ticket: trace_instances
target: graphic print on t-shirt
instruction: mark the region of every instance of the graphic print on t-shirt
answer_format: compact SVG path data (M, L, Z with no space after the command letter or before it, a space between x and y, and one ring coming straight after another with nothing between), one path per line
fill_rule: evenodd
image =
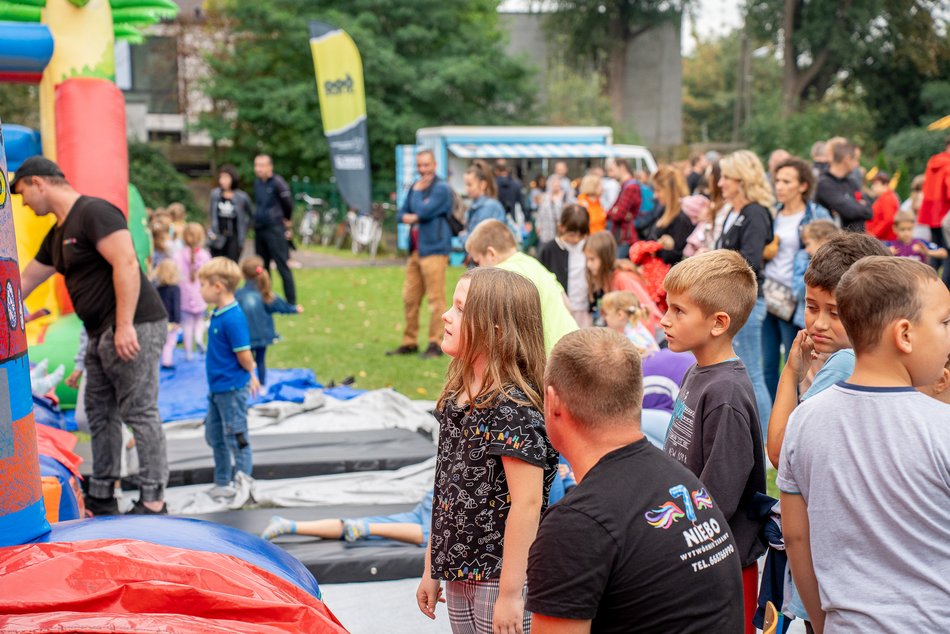
M694 433L695 411L686 405L686 401L689 397L689 389L681 390L674 405L673 415L665 444L665 448L669 456L685 465L687 457L687 449Z
M696 560L691 563L694 572L707 569L724 560L735 552L734 546L731 542L727 524L719 521L709 513L703 514L706 518L698 516L697 511L708 511L714 508L713 501L704 486L692 491L684 485L680 484L669 488L671 499L648 511L644 515L646 522L656 529L667 530L671 528L681 529L685 544L684 549L679 555L681 561ZM684 519L691 524L680 523ZM717 550L707 556L707 552Z

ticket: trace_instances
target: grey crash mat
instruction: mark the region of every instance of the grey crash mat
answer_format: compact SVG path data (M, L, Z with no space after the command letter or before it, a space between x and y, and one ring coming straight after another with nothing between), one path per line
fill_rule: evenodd
M351 544L341 541L329 541L305 536L287 535L277 539L273 542L302 562L321 584L393 580L420 577L423 572L425 549L419 546L383 540L364 541ZM195 518L227 525L258 535L272 516L277 514L297 521L389 515L412 510L415 505L342 506L326 506L307 508L251 509L190 516Z
M424 461L435 454L435 446L430 439L420 433L403 429L380 429L374 430L347 432L316 432L295 434L251 435L253 455L253 478L258 479L281 479L365 471L392 470ZM212 483L213 479L213 461L210 449L202 438L183 438L167 440L167 451L170 474L169 486ZM75 450L85 459L80 472L85 476L92 473L91 449L87 443L81 443Z

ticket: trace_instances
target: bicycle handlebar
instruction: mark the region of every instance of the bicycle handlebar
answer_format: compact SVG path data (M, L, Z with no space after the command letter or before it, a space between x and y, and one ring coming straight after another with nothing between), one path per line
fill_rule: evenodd
M323 199L319 198L314 198L305 193L301 193L296 197L307 205L312 206L322 206L326 203Z

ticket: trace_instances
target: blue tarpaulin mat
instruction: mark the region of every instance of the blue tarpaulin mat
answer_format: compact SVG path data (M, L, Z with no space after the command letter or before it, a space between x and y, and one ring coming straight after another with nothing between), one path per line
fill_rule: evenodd
M196 354L192 361L185 361L183 351L176 349L176 366L172 369L160 369L159 410L163 422L202 419L207 414L208 391L203 354ZM311 369L269 369L267 373L267 384L257 398L250 401L249 405L280 401L302 403L308 390L322 387ZM73 431L77 429L73 410L62 412L40 399L34 399L37 422L58 428ZM325 395L341 400L349 400L363 394L366 390L345 386L338 386L325 390Z
M34 409L33 409L35 422L41 424L61 430L76 430L75 418L70 410L68 417L55 405L50 400L33 396Z
M204 418L207 411L208 393L204 357L197 353L191 362L184 361L182 350L176 350L176 364L174 369L161 369L159 391L159 409L163 422ZM317 380L312 370L306 369L267 369L267 384L256 398L250 401L249 406L276 401L303 402L307 390L324 387ZM327 390L326 395L342 400L348 400L365 392L346 387Z

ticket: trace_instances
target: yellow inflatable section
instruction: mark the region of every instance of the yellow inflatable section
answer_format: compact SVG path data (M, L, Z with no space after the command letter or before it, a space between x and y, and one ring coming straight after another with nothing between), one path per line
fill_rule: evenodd
M31 261L37 252L42 241L56 220L52 215L41 217L36 216L31 209L23 204L21 195L11 195L18 257L21 270ZM51 278L38 287L25 301L27 310L31 313L45 308L50 311L49 315L30 322L26 326L29 346L36 345L47 326L59 316L59 303L56 292L56 285L61 278L57 275Z
M67 0L46 0L43 12L43 22L48 26L55 42L54 53L44 73L40 86L41 97L40 102L43 155L57 162L55 115L55 86L72 77L96 77L112 80L114 76L114 30L109 0L91 0L80 9Z

